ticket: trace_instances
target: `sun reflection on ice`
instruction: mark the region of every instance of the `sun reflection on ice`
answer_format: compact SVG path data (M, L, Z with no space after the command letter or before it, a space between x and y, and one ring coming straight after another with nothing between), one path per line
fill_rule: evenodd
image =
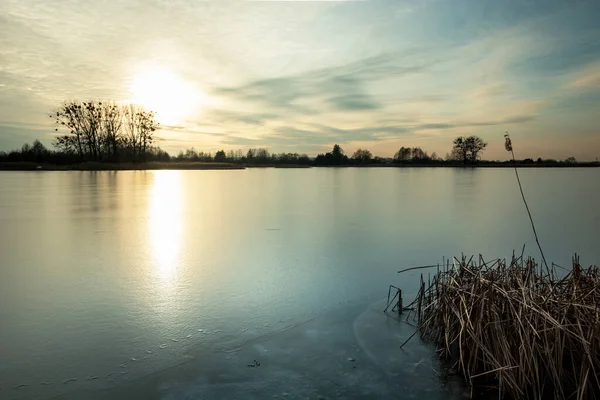
M151 244L157 273L163 281L172 282L178 267L180 258L182 223L182 189L179 171L153 171L154 176L149 213L150 223Z

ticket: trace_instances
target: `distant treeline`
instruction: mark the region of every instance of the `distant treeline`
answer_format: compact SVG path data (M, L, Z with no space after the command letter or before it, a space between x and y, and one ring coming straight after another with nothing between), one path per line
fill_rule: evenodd
M84 156L83 158L76 152L68 152L60 150L52 150L45 147L37 138L32 144L26 143L18 150L14 150L7 152L0 151L0 162L28 162L42 164L66 165L94 161L107 163L122 162L130 162L139 160L127 149L121 149L117 157L107 157L96 160L90 157ZM154 146L150 146L145 149L143 157L143 161L170 161L171 158L169 154L158 147Z
M144 149L143 157L145 162L163 162L226 163L244 165L287 165L310 166L351 166L396 164L401 165L459 165L475 163L482 166L501 163L495 161L477 160L470 152L466 159L463 153L454 150L443 158L439 157L434 153L430 154L418 147L402 147L395 153L394 157L388 158L373 156L369 150L359 148L349 158L340 146L336 144L331 151L311 159L307 154L289 153L271 153L265 148L242 150L220 150L214 153L209 152L197 151L193 148L178 152L177 156L172 156L156 146L149 146ZM26 143L20 149L7 152L0 151L0 162L27 162L41 164L67 165L81 163L81 155L77 152L61 150L60 146L55 150L48 149L39 140L35 140L32 144ZM530 159L518 160L518 164L545 165L560 165L577 163L575 158L571 157L563 161L559 161L551 159ZM126 147L122 147L118 153L119 162L134 162L140 160ZM102 163L115 163L113 157L105 157L95 161ZM82 161L94 161L89 153L85 153ZM501 162L506 165L514 162L512 161Z
M86 162L101 163L128 163L167 162L173 161L184 162L225 163L247 165L278 165L323 166L393 164L422 165L434 165L439 164L460 165L494 163L479 160L488 143L476 136L454 138L452 149L443 159L434 152L430 155L419 147L401 147L392 158L375 157L368 149L358 149L349 157L339 145L335 144L330 152L319 154L313 159L306 154L290 153L271 153L265 148L229 151L219 150L214 153L199 151L192 148L172 156L155 145L157 139L155 134L160 128L153 112L135 104L118 104L111 102L87 102L71 101L63 103L56 111L49 114L54 124L57 134L52 143L54 149L48 149L38 139L30 144L26 143L18 150L7 152L0 151L0 162L25 162L43 164L68 165ZM537 163L552 164L558 161L537 159ZM527 159L519 163L535 163L532 159ZM571 157L564 162L572 163L576 160Z
M270 153L266 148L250 149L246 151L240 150L220 150L214 153L214 155L210 152L197 151L193 148L184 151L180 151L177 156L171 158L172 160L181 161L204 162L219 162L252 165L287 164L288 165L304 165L308 166L312 164L312 160L307 154L289 153Z

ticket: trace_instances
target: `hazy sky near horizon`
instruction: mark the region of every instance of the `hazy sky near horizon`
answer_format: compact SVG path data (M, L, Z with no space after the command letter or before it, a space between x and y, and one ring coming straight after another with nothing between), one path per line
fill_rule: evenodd
M390 156L401 146L418 146L443 157L455 136L477 134L490 143L484 159L507 159L503 146L503 132L510 131L518 157L597 159L600 155L600 7L599 1L518 0L267 1L121 0L117 1L37 0L3 0L0 4L0 150L9 150L38 137L48 145L55 133L48 114L63 101L95 99L139 102L155 110L162 125L160 146L172 153L190 147L206 151L268 146L274 152L304 152L313 155L339 143L348 153L365 146L377 155Z

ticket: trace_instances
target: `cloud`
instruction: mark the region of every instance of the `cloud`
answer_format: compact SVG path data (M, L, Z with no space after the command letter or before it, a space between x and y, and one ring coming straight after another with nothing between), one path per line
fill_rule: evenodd
M567 86L568 88L582 90L596 90L600 89L600 60L587 64L581 68L573 74L569 79Z
M521 116L516 116L507 118L500 122L499 124L516 124L529 122L533 121L538 117L535 115L519 115Z
M486 84L478 86L468 92L466 95L467 98L476 100L481 101L488 101L496 99L500 96L507 94L509 92L510 86L507 82L496 82L491 84Z
M511 124L518 124L530 122L536 120L538 117L538 115L530 114L525 114L521 115L517 115L497 120L489 120L468 122L459 123L453 127L476 127L495 126L499 126Z
M508 79L508 68L515 60L523 57L530 52L533 41L529 35L524 39L524 29L508 29L474 41L441 49L429 47L410 48L403 51L387 52L341 65L272 78L255 80L242 85L217 88L215 92L224 96L245 110L260 110L261 118L251 112L229 117L231 122L249 125L254 123L265 128L261 133L231 134L224 140L228 143L275 146L295 142L298 146L336 142L375 141L395 136L428 132L438 133L466 128L528 123L539 117L539 111L526 109L512 110L527 103L511 91L514 83ZM377 123L393 113L404 116L404 121L395 124L392 119L385 124ZM508 44L520 36L526 45L516 48ZM454 110L460 103L454 100L461 97L471 102L462 104L462 109ZM475 81L483 81L474 87L464 85ZM373 126L365 126L365 118L372 122ZM495 82L488 79L499 73Z
M336 109L342 111L350 111L371 110L375 110L381 108L381 105L370 96L363 94L353 94L355 95L336 96L329 99L326 101L330 104Z
M9 128L24 129L38 131L54 131L53 121L48 120L46 124L42 123L23 122L13 121L8 121L0 123L0 128Z
M370 57L351 63L335 67L319 69L288 76L258 80L236 87L225 87L216 89L216 93L241 102L258 104L278 112L289 111L298 114L319 114L328 110L345 111L378 110L384 106L368 92L367 86L371 83L393 76L397 77L424 71L427 66L422 64L407 65L403 63L400 52ZM415 54L416 50L406 51L407 55Z
M237 111L230 109L225 109L212 108L204 110L200 123L209 125L238 124L254 126L264 125L269 120L277 119L278 115L274 113L254 112Z
M412 98L408 99L401 99L400 102L407 103L414 103L433 104L440 103L448 100L448 96L438 95L423 95L421 96L416 96Z
M538 109L544 105L539 102L521 102L519 106L523 113L514 113L509 109L504 112L505 116L497 119L483 119L477 120L465 118L440 120L440 117L422 115L418 118L377 118L370 124L361 123L337 124L324 124L320 122L304 122L294 121L294 123L276 120L272 124L268 124L262 134L249 136L234 132L227 133L223 137L223 144L234 146L290 147L295 146L302 148L312 145L325 146L333 143L346 144L353 142L377 142L396 138L413 136L422 133L438 135L445 131L458 135L469 133L469 128L501 126L529 123L539 117Z
M165 132L169 132L182 133L193 135L201 135L210 136L218 138L223 136L223 132L217 132L208 130L203 127L197 126L190 126L192 127L184 126L174 126L166 125L161 127L158 136L165 137Z
M427 124L419 125L415 126L414 131L424 130L447 129L455 128L456 126L455 124L439 123L430 123L432 124Z
M309 145L328 145L332 143L345 143L359 141L376 141L383 140L389 137L407 134L412 131L409 127L397 125L390 125L366 127L344 129L331 126L316 124L311 124L304 128L300 128L292 126L283 126L274 128L272 134L256 138L241 137L237 135L230 135L225 138L224 142L230 145L253 146L288 146L292 145L302 147Z
M0 147L0 151L7 151L20 148L25 142L31 143L36 139L41 140L46 146L50 146L51 142L54 137L54 133L51 129L40 127L21 127L16 124L0 124L0 143L2 143L2 147Z

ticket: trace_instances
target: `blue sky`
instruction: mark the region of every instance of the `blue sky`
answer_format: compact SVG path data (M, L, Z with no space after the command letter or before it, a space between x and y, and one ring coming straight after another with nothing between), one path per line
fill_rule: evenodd
M199 150L263 147L276 151L306 152L313 155L339 143L348 153L365 146L378 155L390 156L401 146L418 146L442 156L449 151L454 136L476 134L490 142L484 158L504 160L503 133L510 131L518 157L597 159L600 155L600 7L598 1L515 0L329 1L264 1L260 2L168 0L140 1L32 1L4 0L0 5L0 149L9 150L37 137L49 145L54 133L47 115L63 101L95 99L140 102L155 110L162 125L160 146L173 153L192 146Z

